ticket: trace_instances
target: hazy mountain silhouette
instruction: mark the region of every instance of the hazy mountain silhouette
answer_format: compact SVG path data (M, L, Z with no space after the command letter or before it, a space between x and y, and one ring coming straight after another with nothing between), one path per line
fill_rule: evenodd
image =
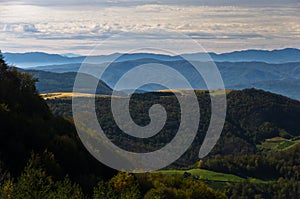
M300 62L300 49L287 48L285 49L268 51L266 50L252 50L238 51L227 53L218 54L214 53L209 53L213 61L222 62L226 61L231 62L245 62L256 61L270 63ZM52 65L64 64L77 63L82 63L88 56L68 56L56 54L49 54L41 52L29 52L27 53L3 53L4 57L8 64L24 68L39 66ZM199 61L209 61L206 54L202 53L186 54L174 56L160 54L146 53L141 53L125 54L116 53L108 55L90 56L89 60L92 64L95 60L97 63L101 63L108 62L114 60L118 62L134 60L147 58L160 60L163 61L173 61L185 59Z

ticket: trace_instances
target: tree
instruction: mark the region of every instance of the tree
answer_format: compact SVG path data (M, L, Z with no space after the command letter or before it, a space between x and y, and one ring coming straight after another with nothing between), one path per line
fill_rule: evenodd
M138 183L133 175L128 173L123 172L119 172L117 175L110 179L110 181L106 183L102 181L99 182L97 187L94 189L94 193L93 198L96 199L108 199L112 198L125 199L129 199L133 198L136 199L141 198L141 194L139 188L140 188Z
M33 152L27 165L19 178L14 182L10 178L6 180L2 185L0 189L0 198L9 199L37 199L41 198L46 199L60 199L58 198L66 199L64 198L73 199L79 199L84 198L81 188L76 184L71 182L69 178L65 177L62 181L54 181L52 177L48 175L43 167L41 166L42 164L40 156L36 155Z

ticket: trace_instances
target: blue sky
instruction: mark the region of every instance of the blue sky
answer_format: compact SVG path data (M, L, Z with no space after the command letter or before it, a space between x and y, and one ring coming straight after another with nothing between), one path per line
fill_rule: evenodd
M138 43L163 43L166 39L181 43L181 38L169 36L168 32L177 32L188 36L203 46L207 51L224 52L246 49L274 49L290 47L300 48L300 0L276 1L263 0L242 1L234 0L189 0L185 1L157 0L132 1L126 0L92 0L88 1L68 0L63 1L56 0L48 1L32 0L6 1L0 0L0 42L1 50L5 52L16 52L43 51L53 53L67 53L88 54L94 46L115 35L120 34L126 35L126 38L114 39L98 53L105 54L126 51L133 48ZM198 51L186 45L184 49L179 49L184 53Z

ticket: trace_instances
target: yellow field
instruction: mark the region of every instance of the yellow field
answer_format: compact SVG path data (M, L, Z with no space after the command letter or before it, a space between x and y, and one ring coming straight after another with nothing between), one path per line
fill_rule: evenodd
M78 97L92 97L95 95L87 93L82 93L64 92L54 92L52 93L47 93L39 94L46 100L54 99L67 98L72 98L73 96ZM192 94L190 93L195 91L193 90L175 89L169 90L158 90L155 92L168 93L177 93L181 95L187 95ZM221 93L221 92L217 90L215 91L211 91L212 96L213 95L217 95ZM110 97L112 96L108 95L97 94L94 96L99 97ZM205 90L197 90L194 92L198 93L202 93L207 91ZM231 91L227 90L226 89L226 94L227 94ZM122 97L120 96L114 96L117 97Z
M40 95L46 100L49 99L70 98L74 97L72 96L79 97L91 97L95 96L93 94L83 93L64 92L56 92L54 93L45 93ZM96 97L111 97L108 95L100 95L96 94Z

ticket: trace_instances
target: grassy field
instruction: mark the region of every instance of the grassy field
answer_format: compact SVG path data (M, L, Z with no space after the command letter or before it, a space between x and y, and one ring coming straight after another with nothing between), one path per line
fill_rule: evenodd
M268 152L272 151L275 152L287 150L297 145L298 144L300 144L300 138L288 139L287 139L280 137L274 137L276 138L267 139L261 144L256 146L262 151Z
M235 175L222 173L212 171L201 169L193 169L189 170L163 170L157 171L157 172L165 174L182 174L182 175L186 172L191 174L191 175L199 178L200 179L212 181L216 181L231 182L239 182L245 180L245 179Z
M254 183L268 183L272 181L265 181L260 179L254 178L244 178L231 174L221 173L203 169L191 169L189 170L165 170L155 171L158 173L168 174L171 175L176 174L183 175L186 173L190 173L192 177L193 176L205 181L208 184L212 187L218 189L223 189L226 184L226 183L231 182L233 183L242 181L247 180Z

